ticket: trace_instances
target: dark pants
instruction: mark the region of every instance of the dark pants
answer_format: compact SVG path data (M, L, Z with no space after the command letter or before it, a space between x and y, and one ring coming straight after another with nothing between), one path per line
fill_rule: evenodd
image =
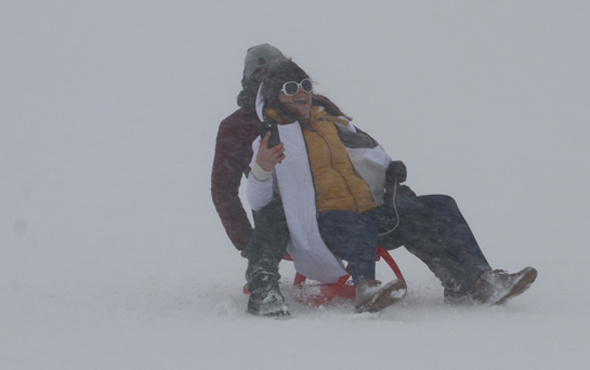
M393 207L384 205L362 214L344 211L323 212L318 218L321 235L327 245L336 256L347 260L355 283L375 276L376 245L380 245L389 250L403 246L427 265L441 281L446 294L458 295L469 294L477 278L490 267L479 247L469 227L452 198L444 195L431 195L407 198L395 202L401 220L396 230L384 236L377 237L377 233L382 233L394 227L397 221ZM274 201L254 215L255 227L253 235L248 246L248 266L246 277L250 291L256 288L257 283L265 277L278 281L280 277L278 270L279 263L286 250L289 234L281 202Z
M355 283L375 277L375 249L378 244L389 250L394 249L403 245L427 265L441 281L446 293L455 295L470 294L476 281L482 273L490 268L469 227L459 210L455 201L450 197L442 195L431 195L403 199L396 202L396 206L400 220L399 224L393 232L378 238L376 234L385 232L394 227L397 221L393 207L385 205L376 208L362 214L344 211L331 211L320 214L319 219L320 231L324 240L333 253L339 257L347 260Z
M273 201L261 210L254 213L254 217L255 227L250 241L247 247L248 267L246 273L246 278L248 286L248 290L252 292L259 288L259 284L264 284L269 282L277 282L280 278L278 267L281 260L286 251L287 246L290 236L281 201Z

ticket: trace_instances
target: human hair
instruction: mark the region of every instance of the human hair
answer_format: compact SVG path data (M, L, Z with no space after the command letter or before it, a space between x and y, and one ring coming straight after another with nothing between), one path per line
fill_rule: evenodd
M259 87L265 76L267 71L271 65L276 64L281 61L292 60L285 56L277 49L267 44L263 44L249 49L249 53L253 48L268 47L273 48L273 52L279 54L272 56L272 59L265 61L264 65L250 73L249 74L244 71L244 75L241 81L242 89L237 97L237 102L238 106L244 108L255 111L256 100Z
M243 78L241 81L242 89L237 97L237 103L239 107L245 108L250 110L255 111L255 105L257 93L260 85L264 77L264 73L258 73L249 78Z
M329 115L337 117L345 117L347 120L352 121L352 118L343 113L341 109L334 103L330 99L323 95L315 93L313 93L312 105L318 105L323 107L327 111Z
M264 98L265 105L276 111L285 121L290 122L296 121L298 117L281 104L279 100L279 94L284 83L288 81L301 81L309 77L305 71L299 67L296 63L291 60L283 60L271 64L262 82L262 87L261 92Z
M274 110L283 118L288 122L297 121L297 117L280 103L279 98L279 94L284 83L288 81L294 81L299 82L305 79L311 79L307 73L291 60L282 60L271 64L263 80L262 93L266 105ZM333 103L330 99L320 94L312 93L312 104L322 106L330 115L339 116L343 116L350 120L351 118L345 115L337 105Z

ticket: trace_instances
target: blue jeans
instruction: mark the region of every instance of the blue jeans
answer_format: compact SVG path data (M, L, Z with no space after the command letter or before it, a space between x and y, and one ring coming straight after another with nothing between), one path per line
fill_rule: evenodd
M380 245L389 250L402 246L422 260L441 281L446 293L469 294L479 276L490 268L469 227L459 210L456 203L451 197L442 195L430 195L403 199L395 202L399 217L399 225L394 231L378 238L377 233L383 233L393 228L397 221L393 206L383 205L361 214L345 211L330 211L321 213L318 220L321 235L327 245L334 254L348 261L354 283L356 284L366 279L374 279L375 271L376 245Z

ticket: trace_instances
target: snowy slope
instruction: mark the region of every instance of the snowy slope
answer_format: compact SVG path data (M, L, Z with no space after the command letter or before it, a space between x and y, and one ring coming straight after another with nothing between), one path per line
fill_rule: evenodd
M306 0L293 3L258 1L4 1L0 6L0 369L289 369L316 368L493 369L588 369L587 347L590 342L588 221L590 89L589 6L585 1L397 1L335 2ZM291 300L292 265L281 267L293 315L287 321L258 318L245 314L247 298L241 293L245 264L224 233L210 199L209 177L218 122L233 111L247 47L268 41L295 59L319 83L319 90L329 96L409 168L408 184L420 194L439 193L454 195L493 267L516 270L528 264L538 268L540 277L528 293L501 307L445 307L440 284L416 258L401 249L393 253L407 278L410 292L404 302L379 314L355 315L349 302L312 309ZM383 281L392 278L385 269L378 270Z

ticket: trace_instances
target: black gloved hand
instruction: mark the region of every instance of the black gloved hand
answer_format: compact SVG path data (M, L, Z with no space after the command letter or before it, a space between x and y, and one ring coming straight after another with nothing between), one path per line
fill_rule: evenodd
M386 171L386 183L391 183L392 184L396 182L396 179L398 184L405 182L407 177L407 169L405 165L402 161L392 161Z

